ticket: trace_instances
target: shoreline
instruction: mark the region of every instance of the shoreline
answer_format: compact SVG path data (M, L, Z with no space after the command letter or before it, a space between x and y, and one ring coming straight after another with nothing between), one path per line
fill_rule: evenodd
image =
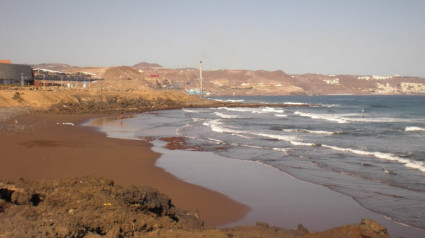
M253 225L258 221L266 222L271 225L293 229L301 223L312 231L317 232L325 230L331 227L336 227L354 223L358 220L364 218L371 219L386 227L391 237L419 237L425 235L425 230L395 221L383 215L369 210L360 205L357 201L346 195L332 190L324 186L300 180L273 167L258 162L232 159L216 155L211 152L199 151L169 151L161 146L162 142L155 142L153 150L163 154L158 160L157 165L187 182L206 187L227 195L233 199L248 205L252 210L242 219L236 222L224 225L228 227ZM220 176L213 175L220 170Z
M150 167L143 176L155 175L162 177L161 181L151 181L142 184L152 186L170 196L176 206L182 209L198 209L202 220L206 221L206 228L219 227L227 227L237 225L245 225L240 222L253 208L242 204L243 200L236 199L203 185L195 185L185 182L180 178L154 165L158 162L159 154L152 150L152 144L143 141L115 139L109 138L103 133L97 130L80 125L88 120L106 116L114 117L110 114L50 115L43 113L33 113L19 117L19 127L15 133L0 133L0 139L8 142L0 145L0 148L4 151L10 150L10 145L15 144L13 148L25 147L37 153L29 153L32 157L40 155L40 151L46 152L46 157L35 159L42 164L26 164L21 166L17 163L14 171L7 170L8 178L19 178L21 174L28 174L30 179L41 179L66 178L87 175L87 170L93 176L101 176L114 179L117 184L124 185L132 184L135 179L140 178L140 174L134 174L136 166L125 166L124 171L116 171L123 167L122 158L123 154L116 151L112 154L107 154L116 148L124 149L126 155L128 150L133 150L132 159L124 158L133 165L139 161L140 157L134 150L148 152L151 157L148 163ZM85 158L90 160L83 162L83 158L79 158L75 162L65 160L71 158L76 148L88 152L88 147L96 146L87 156L91 155L96 158ZM237 218L230 219L231 212L235 204L240 208ZM108 148L100 154L105 156L102 160L95 150ZM15 158L26 152L24 150L10 156ZM193 193L197 189L202 192L206 192L207 196ZM204 212L220 213L225 216L219 217ZM66 165L72 165L75 170L67 171ZM231 204L223 209L222 205L230 200ZM1 157L0 163L11 158ZM206 207L202 207L208 200L212 200ZM192 190L183 190L188 184ZM1 123L14 123L10 119ZM111 156L118 156L118 160L111 159ZM58 150L62 156L59 160L57 154ZM210 195L219 195L218 200ZM111 165L115 166L107 170L103 170ZM177 180L170 186L169 182L172 180ZM182 187L172 187L179 183ZM4 138L13 138L13 140L4 140ZM39 168L44 165L50 168ZM110 177L111 173L118 178ZM57 164L47 164L53 161ZM254 219L261 222L261 218ZM328 229L336 226L327 226ZM305 221L300 219L299 223ZM353 223L359 220L354 219ZM275 225L272 221L270 225ZM89 144L84 145L85 141ZM33 169L42 169L37 171ZM185 197L191 191L190 195ZM328 213L322 213L321 216ZM68 123L77 125L73 126ZM13 143L19 141L21 143ZM252 223L248 225L256 225Z
M15 126L12 120L1 121L13 129L0 134L2 156L0 162L8 170L2 171L1 177L5 179L14 179L23 178L33 180L67 178L90 175L104 177L112 179L119 185L128 185L132 184L152 186L171 197L173 203L181 209L190 210L198 210L206 228L215 227L237 221L246 215L250 211L248 207L222 194L200 186L187 183L170 174L161 168L155 166L156 161L160 155L150 150L152 146L149 142L125 140L109 138L103 133L91 128L81 125L84 121L106 115L102 114L62 115L50 115L43 113L32 113L18 117L19 124Z
M153 140L153 150L163 155L157 161L156 165L173 174L184 181L202 186L224 194L249 206L252 210L247 216L236 222L224 225L224 227L243 225L254 225L256 221L266 222L274 226L294 228L297 224L301 223L310 229L317 231L346 224L350 224L362 218L370 218L377 221L388 229L392 236L416 237L425 234L424 230L399 223L363 207L349 196L336 192L326 187L297 179L272 167L263 164L240 160L225 158L206 151L198 151L194 148L187 147L178 137L168 137L171 128L151 129L159 132L153 137L160 140ZM132 130L133 124L124 122L129 128L125 129L117 122L112 121L100 123L106 127L102 131L113 137L128 139L134 139ZM151 135L152 131L148 128L140 129Z

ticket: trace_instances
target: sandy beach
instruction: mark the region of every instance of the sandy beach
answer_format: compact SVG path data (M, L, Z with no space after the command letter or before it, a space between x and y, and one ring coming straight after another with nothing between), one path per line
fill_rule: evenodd
M2 121L2 131L0 135L0 148L3 152L0 161L4 169L1 174L2 179L16 179L23 178L32 180L70 178L85 176L99 176L113 179L119 185L146 185L151 186L170 196L174 205L181 209L198 210L206 228L254 225L259 221L292 229L301 223L314 231L322 231L332 227L355 223L364 218L372 218L389 229L390 235L412 237L422 233L422 231L403 226L386 219L382 216L366 210L350 199L320 186L302 182L283 174L272 168L255 163L249 163L215 156L207 152L201 152L161 149L144 140L127 140L110 138L93 127L81 126L92 118L106 118L103 114L61 115L37 114L26 114ZM120 117L108 115L107 118ZM119 121L112 120L113 125Z
M0 160L2 167L1 177L7 179L16 179L21 178L37 180L42 179L69 178L79 176L100 176L113 179L117 184L126 185L132 184L153 186L171 197L173 203L179 208L191 210L198 209L206 227L214 227L234 222L243 218L249 211L248 207L221 194L197 185L187 183L166 172L164 169L154 166L159 154L152 151L149 143L141 141L122 140L108 138L103 134L92 129L78 125L83 122L101 115L64 115L31 114L17 117L18 122L16 126L13 118L2 122L4 129L0 134L0 149L2 153Z

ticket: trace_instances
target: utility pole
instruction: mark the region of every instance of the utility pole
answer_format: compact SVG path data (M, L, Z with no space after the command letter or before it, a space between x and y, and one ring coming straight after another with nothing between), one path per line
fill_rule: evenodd
M24 84L24 77L22 72L21 74L21 88L23 88Z
M202 96L203 92L203 85L202 82L203 84L202 73L202 61L200 61L200 93Z

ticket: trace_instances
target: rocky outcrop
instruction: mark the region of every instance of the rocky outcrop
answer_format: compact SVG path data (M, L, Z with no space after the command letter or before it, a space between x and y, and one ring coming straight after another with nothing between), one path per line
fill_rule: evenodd
M0 180L0 237L224 237L278 237L297 238L301 237L310 238L338 237L353 238L389 238L386 228L371 220L362 220L360 224L342 226L321 232L311 232L300 224L296 230L288 230L280 227L270 226L266 223L257 222L256 226L246 226L218 229L204 229L198 213L194 211L187 211L176 208L172 203L169 197L153 188L142 186L117 186L111 179L88 177L57 180L29 181L21 179L13 182Z
M186 230L199 229L204 225L196 212L179 210L172 204L170 198L152 187L136 186L123 187L114 185L112 180L100 178L84 177L65 180L32 182L24 180L20 180L13 183L7 182L0 182L0 237L29 237L33 236L52 237L83 237L89 235L96 235L114 237L127 237L145 234L162 229L182 229Z

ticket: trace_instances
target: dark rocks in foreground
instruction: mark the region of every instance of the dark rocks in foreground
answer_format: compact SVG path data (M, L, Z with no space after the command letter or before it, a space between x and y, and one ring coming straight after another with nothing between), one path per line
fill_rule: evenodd
M49 237L82 237L92 234L113 237L128 237L161 229L200 229L203 224L196 212L179 210L171 202L170 198L152 187L138 186L132 186L124 187L115 185L112 180L100 178L84 177L65 180L32 182L24 180L19 180L15 182L0 182L0 237L30 237L34 236Z
M116 186L112 180L102 178L82 177L77 178L57 180L29 181L21 179L13 182L4 181L0 180L0 237L144 237L286 237L290 238L299 237L339 237L380 238L389 237L386 229L372 220L362 220L361 224L347 225L322 232L309 232L304 226L299 225L297 230L288 230L283 228L270 226L266 223L258 222L256 226L248 226L219 229L204 229L198 213L194 211L184 211L177 208L172 204L170 198L152 187L138 186Z

